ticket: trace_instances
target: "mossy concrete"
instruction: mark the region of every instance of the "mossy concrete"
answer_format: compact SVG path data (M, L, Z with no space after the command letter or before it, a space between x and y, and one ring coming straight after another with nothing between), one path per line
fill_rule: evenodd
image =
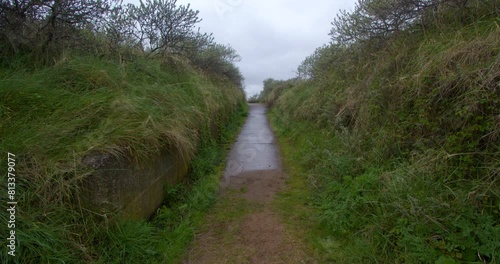
M84 195L82 201L90 210L103 215L113 214L126 219L147 219L152 216L165 200L165 186L177 184L188 175L188 166L180 159L181 155L174 150L165 149L160 155L156 156L141 164L137 164L126 157L118 158L110 154L94 153L90 153L82 159L82 163L93 171L85 179L82 186ZM220 130L214 119L210 124L210 128L211 136L216 138Z
M180 166L181 162L176 161L175 155L165 152L157 157L153 158L148 162L139 166L124 157L120 159L108 154L90 154L83 159L83 163L93 169L93 173L87 177L83 184L85 196L84 199L86 204L90 206L92 210L102 214L117 213L126 218L138 219L150 217L162 203L164 199L164 188L165 184L176 184L186 175L187 171L186 167Z

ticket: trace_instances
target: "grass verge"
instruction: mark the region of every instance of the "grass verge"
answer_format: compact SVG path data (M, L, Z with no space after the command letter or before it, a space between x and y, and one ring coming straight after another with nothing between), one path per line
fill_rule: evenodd
M492 212L480 208L490 198L486 195L480 205L475 198L475 188L482 185L480 181L471 182L444 178L434 160L423 158L413 161L393 159L382 162L358 156L348 150L352 140L349 135L339 135L318 127L311 129L314 125L305 121L290 120L273 110L270 114L270 120L279 142L287 171L290 175L289 189L279 195L277 205L289 224L302 233L305 241L313 248L321 262L351 263L497 263L500 246L500 230ZM490 186L493 195L496 187Z
M285 81L266 80L262 99L273 108L271 119L281 139L283 152L292 172L291 189L285 194L284 205L296 208L298 212L288 213L291 219L302 219L304 230L311 222L310 242L325 262L346 263L496 263L500 261L500 187L499 183L500 145L500 96L498 83L500 70L500 31L498 14L477 5L462 15L468 16L476 12L475 16L459 21L452 17L444 16L439 22L402 31L383 39L343 46L332 43L317 52L308 78L297 78ZM307 206L296 206L304 200Z

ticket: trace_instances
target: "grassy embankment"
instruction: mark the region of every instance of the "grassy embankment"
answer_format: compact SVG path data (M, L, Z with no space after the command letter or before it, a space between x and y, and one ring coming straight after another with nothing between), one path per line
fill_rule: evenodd
M500 174L500 21L495 12L473 16L451 15L423 29L412 28L384 40L381 45L359 44L340 50L334 47L320 58L326 61L314 77L308 80L294 80L275 82L275 86L265 92L263 99L273 107L270 115L273 127L279 139L286 166L290 174L289 189L279 196L278 205L291 223L296 224L322 260L338 263L494 263L500 262Z
M206 209L214 201L227 144L234 136L246 112L243 91L227 80L197 70L181 59L137 58L134 62L118 63L110 60L78 56L64 56L52 66L30 67L21 62L0 69L0 127L2 158L1 170L5 172L7 151L16 155L16 196L18 203L16 222L17 249L15 259L7 255L5 238L1 244L0 262L37 263L63 262L68 263L95 262L101 263L170 262L181 257ZM182 154L185 165L190 167L189 177L184 184L168 187L166 203L150 221L108 221L113 215L104 218L81 205L80 185L90 171L81 164L82 157L91 150L126 157L139 165L165 148L174 148ZM210 119L220 127L221 135L216 139L210 138ZM6 223L8 215L2 210L0 222ZM7 233L7 226L2 224L2 237ZM2 187L7 183L2 176Z

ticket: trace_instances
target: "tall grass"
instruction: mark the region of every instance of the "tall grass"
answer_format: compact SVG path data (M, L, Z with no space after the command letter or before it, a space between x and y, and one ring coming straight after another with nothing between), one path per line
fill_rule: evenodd
M155 257L158 253L154 247L150 248L151 240L162 240L150 224L129 223L113 227L103 216L88 210L83 204L80 187L90 170L81 164L82 158L89 153L106 153L127 158L139 166L165 149L175 150L182 157L181 161L187 169L208 135L211 122L223 127L231 115L241 108L244 97L243 91L221 78L201 73L179 58L159 59L140 59L127 63L118 63L108 60L90 57L66 55L50 67L28 67L22 62L0 69L0 137L0 149L17 154L17 189L20 209L17 216L18 248L19 257L14 260L19 263L86 262L100 261L104 259L122 262L126 259L144 259L144 255L133 255L140 251L129 252L127 248L119 248L119 244L129 246L136 239L141 252ZM0 255L3 264L11 260L3 249ZM6 222L6 211L2 210L0 221ZM110 251L119 255L106 255L105 247L111 247ZM6 172L6 162L2 162L0 168ZM6 226L2 224L2 234L6 233ZM104 237L100 230L109 230ZM2 185L7 183L3 176Z
M429 152L411 160L393 159L383 161L370 159L370 155L358 155L352 151L353 139L349 134L334 134L328 129L316 127L313 131L314 124L303 121L292 121L273 111L271 120L281 143L295 147L281 147L287 165L293 167L292 176L300 178L309 186L300 190L293 189L284 193L292 200L296 198L308 206L304 208L296 207L290 218L299 218L298 224L311 228L304 232L312 234L307 239L324 261L340 263L427 263L447 259L453 263L481 261L497 263L500 244L500 231L498 227L497 208L498 187L495 182L482 179L472 180L454 179L442 172L448 158L443 153Z
M297 177L303 177L310 185L311 204L317 237L311 239L325 261L345 263L497 263L500 259L500 230L499 226L500 186L498 181L500 158L499 116L500 30L498 16L489 15L458 23L455 19L443 19L437 27L430 26L423 30L409 30L388 38L374 50L373 46L357 44L331 54L332 65L323 69L312 80L290 80L293 87L271 91L264 100L273 105L273 122L283 140L295 148L285 148L284 156L299 168Z
M101 229L95 240L100 243L96 248L99 255L98 263L127 263L147 261L149 263L179 263L197 230L201 227L206 210L215 202L219 188L220 177L224 167L229 144L235 137L246 116L246 109L242 108L230 118L230 123L222 132L219 140L205 138L202 142L198 153L191 163L188 179L183 184L166 187L166 199L164 205L158 209L154 217L149 222L143 221L128 221L117 223L111 226L109 230Z

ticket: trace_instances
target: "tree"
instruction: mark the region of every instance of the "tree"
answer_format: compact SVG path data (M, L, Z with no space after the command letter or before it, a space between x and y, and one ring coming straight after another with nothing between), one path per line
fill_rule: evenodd
M22 50L33 50L37 48L47 49L51 44L60 44L69 42L74 39L80 37L81 30L88 29L94 29L103 25L107 15L113 6L119 5L122 1L114 0L83 0L79 1L63 0L2 0L0 3L0 25L2 29L1 33L4 40L10 44L10 49L17 53ZM73 40L73 44L79 42Z
M201 21L197 11L191 9L189 4L177 6L177 0L142 0L138 6L131 4L123 6L121 0L0 0L0 59L8 58L12 54L17 54L23 51L35 55L41 54L42 61L51 62L67 48L101 56L113 54L123 61L137 56L137 51L146 55L163 56L167 54L175 54L188 59L201 69L232 81L236 85L242 88L243 76L235 64L240 58L232 47L215 43L212 34L202 33L194 27Z
M242 59L231 46L214 43L210 43L210 44L204 47L196 53L189 57L194 64L203 70L212 72L225 77L232 81L236 85L242 87L243 77L241 73L234 63L239 61Z
M139 6L129 5L129 15L133 22L132 24L135 28L134 33L139 42L151 53L162 52L177 52L185 41L191 37L194 30L195 25L202 21L198 16L199 12L191 9L189 3L186 7L182 5L176 6L176 0L146 0L145 2L141 1Z
M421 18L426 10L437 6L444 1L440 0L358 0L353 12L348 12L343 9L332 23L333 27L330 34L334 43L346 45L359 41L384 37L407 28L410 25Z

